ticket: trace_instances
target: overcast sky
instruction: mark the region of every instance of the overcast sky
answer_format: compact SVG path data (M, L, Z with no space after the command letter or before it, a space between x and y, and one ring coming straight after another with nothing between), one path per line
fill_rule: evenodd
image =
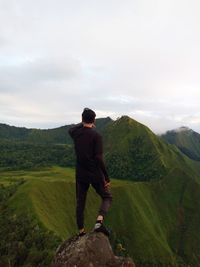
M98 118L110 116L113 120L125 114L146 125L156 133L186 125L200 133L200 0L192 0L89 0L0 0L0 122L18 126L45 128L51 128L81 121L81 114L84 107L94 108Z

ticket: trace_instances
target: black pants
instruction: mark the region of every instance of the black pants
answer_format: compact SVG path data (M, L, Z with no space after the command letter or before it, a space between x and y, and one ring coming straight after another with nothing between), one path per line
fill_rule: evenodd
M76 180L76 220L78 228L78 229L82 229L84 226L84 212L86 200L87 192L89 188L90 184L92 185L95 190L100 196L102 200L99 210L98 214L103 216L104 218L107 213L111 205L112 199L113 198L111 193L109 189L104 187L104 181L102 180L96 182L90 181L92 182L84 182L77 179Z

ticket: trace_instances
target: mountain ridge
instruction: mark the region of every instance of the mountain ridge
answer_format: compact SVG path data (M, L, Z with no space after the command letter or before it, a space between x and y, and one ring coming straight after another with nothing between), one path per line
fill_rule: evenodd
M200 134L187 127L180 127L180 128L167 131L166 133L161 135L161 139L162 138L167 142L174 145L183 153L190 158L197 161L200 161Z
M127 253L134 258L135 265L140 267L149 266L188 266L195 267L200 264L200 238L198 234L200 230L200 197L200 164L184 155L174 144L170 144L155 134L146 126L125 115L114 121L103 121L100 128L103 138L105 160L112 183L113 204L105 221L108 227L112 227L113 233L112 245L114 249L119 245L125 248L123 253ZM72 154L73 150L73 144L34 144L22 142L1 141L1 160L8 156L8 163L12 168L13 160L24 162L28 158L35 168L36 162L45 163L52 165L33 169L25 169L20 166L18 171L0 171L0 184L7 186L21 179L25 180L9 198L5 207L13 211L13 225L17 216L25 217L29 213L33 214L39 225L53 232L64 241L77 231L74 212L75 208L75 159ZM87 204L85 212L85 221L87 229L93 227L100 200L91 187L88 193ZM21 254L25 250L24 245L28 240L20 239L18 247L22 248ZM7 242L7 234L0 226L0 230L5 234L3 242ZM12 238L12 228L8 228L9 237ZM34 257L27 260L35 259L36 255L32 249ZM59 159L61 148L63 154ZM68 168L60 167L61 163ZM51 162L44 162L48 158ZM67 162L62 160L67 158ZM41 240L40 236L36 237Z
M101 133L103 138L104 156L107 168L110 175L120 179L128 179L138 181L147 181L151 179L159 179L175 166L189 170L197 176L200 171L200 167L183 153L174 145L167 142L162 138L153 133L148 127L124 114L116 120L112 120L108 117L104 119L97 119L95 129ZM0 138L0 145L3 152L0 156L1 162L0 167L8 167L10 168L19 166L25 168L56 164L63 166L75 166L75 156L73 147L73 143L66 128L59 128L59 131L32 132L29 137L23 141L5 140ZM24 140L23 134L21 140ZM19 133L19 140L21 137Z
M43 129L31 128L21 127L11 126L7 124L1 124L0 122L0 139L3 140L20 141L24 141L36 143L53 143L70 144L73 142L72 141L68 134L68 129L74 125L76 124L71 124L58 127L49 129ZM103 127L104 127L112 120L109 116L104 118L97 118L96 121L96 127L99 132L101 132Z
M102 132L104 141L105 158L108 168L110 174L115 177L125 178L129 177L134 180L140 180L159 179L169 171L175 165L186 169L191 168L198 176L199 167L177 148L175 145L169 144L159 136L155 134L145 125L125 115L116 120L109 123Z
M137 266L157 266L178 266L176 262L181 262L180 266L186 266L188 264L193 267L198 266L199 248L200 240L197 234L200 230L199 220L200 212L200 182L198 182L190 175L184 171L178 168L173 168L162 180L152 180L148 182L138 182L118 180L112 178L112 185L111 189L115 200L105 220L106 225L113 230L113 237L112 244L113 248L118 244L122 245L131 257L133 257ZM75 170L55 167L33 172L21 171L1 174L2 179L6 181L11 181L15 176L16 182L20 177L26 180L8 202L8 207L15 211L15 215L19 215L27 214L31 212L44 227L56 233L63 241L77 232L74 213L75 207L75 185L74 180ZM100 204L100 200L91 187L88 193L87 203L85 213L85 221L86 231L92 228L95 222L96 212Z

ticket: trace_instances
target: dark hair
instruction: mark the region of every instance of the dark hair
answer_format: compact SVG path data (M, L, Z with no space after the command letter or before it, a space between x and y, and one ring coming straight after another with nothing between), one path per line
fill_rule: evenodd
M92 110L88 108L84 108L83 112L82 113L82 121L86 123L93 123L95 121L96 113Z

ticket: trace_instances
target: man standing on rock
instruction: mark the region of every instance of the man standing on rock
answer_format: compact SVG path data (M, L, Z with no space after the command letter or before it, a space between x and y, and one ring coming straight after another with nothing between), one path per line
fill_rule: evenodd
M110 184L110 180L107 173L104 162L103 157L103 148L102 137L95 129L95 119L96 115L94 111L88 108L85 108L82 113L82 122L70 128L68 132L74 142L74 146L76 155L76 219L79 232L78 236L82 236L86 234L84 227L84 211L87 193L90 183L96 191L100 196L102 200L101 206L100 206L95 226L93 231L102 232L108 236L109 236L109 230L103 225L103 220L109 209L111 205L112 199L112 195L109 189Z

